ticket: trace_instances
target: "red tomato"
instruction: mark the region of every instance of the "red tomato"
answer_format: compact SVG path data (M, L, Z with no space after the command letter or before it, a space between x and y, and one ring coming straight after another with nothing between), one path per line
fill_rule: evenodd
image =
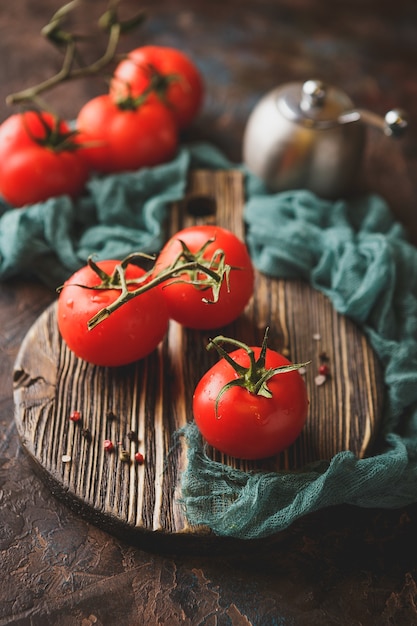
M204 89L203 82L200 72L188 56L179 50L167 47L155 46L144 46L131 51L125 60L121 61L115 70L111 84L110 91L113 96L119 99L130 95L134 97L141 96L150 86L154 88L150 99L154 102L158 100L170 107L174 114L179 128L184 128L190 124L202 107Z
M171 113L162 105L158 103L150 104L146 102L135 109L125 109L118 106L109 95L105 94L92 99L85 104L80 111L77 118L77 127L80 133L80 141L87 147L83 150L91 168L99 172L106 173L134 170L147 166L153 166L170 160L175 154L178 143L178 131Z
M11 206L18 207L44 201L51 197L68 195L74 198L81 194L89 175L89 169L75 138L71 133L69 126L63 121L57 122L54 116L46 112L29 111L24 113L12 115L0 125L0 193Z
M299 435L305 423L308 409L308 399L305 383L299 372L295 370L274 375L266 382L272 397L265 397L251 392L240 386L232 386L219 396L222 389L229 383L238 379L239 375L232 366L224 358L219 361L202 377L197 386L193 398L193 411L196 424L203 436L210 445L229 456L252 460L265 458L275 455L290 446ZM284 356L272 350L266 349L265 369L272 369L291 364ZM251 363L247 351L240 348L229 354L233 361L246 367ZM259 357L262 349L254 346L253 350L255 358Z
M252 296L254 287L254 269L247 249L244 243L231 232L216 225L189 226L175 234L165 245L158 256L154 268L154 276L168 269L182 252L181 240L186 245L191 255L191 260L199 258L199 252L205 263L212 258L214 253L221 249L224 253L226 263L232 267L228 282L224 276L217 303L205 303L203 298L212 300L212 293L210 288L197 287L190 282L195 278L202 279L207 277L201 272L179 272L178 276L169 279L161 283L161 289L166 302L170 318L189 328L200 329L212 329L229 324L241 314ZM216 257L213 268L217 266L218 257Z
M120 294L120 289L93 290L77 285L96 286L102 282L96 272L87 265L76 272L66 281L59 295L57 315L59 329L62 337L68 346L79 358L99 366L116 366L125 365L143 358L152 352L163 338L168 328L168 318L163 297L158 289L150 289L127 302L91 330L87 329L87 324L95 314L115 301ZM145 273L144 269L134 265L128 265L126 269L126 280L142 277ZM110 275L119 261L107 260L96 263L101 269ZM129 290L138 287L129 284Z

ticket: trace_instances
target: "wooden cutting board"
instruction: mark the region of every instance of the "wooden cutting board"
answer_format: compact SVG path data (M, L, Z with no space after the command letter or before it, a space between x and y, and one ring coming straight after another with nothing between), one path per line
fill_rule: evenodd
M208 538L209 529L189 526L179 503L181 473L187 461L184 441L174 439L172 435L192 418L191 403L194 388L199 378L219 357L205 349L210 333L187 330L171 322L167 337L153 354L131 366L113 369L96 367L77 359L62 342L57 331L55 302L41 315L27 334L16 360L14 375L14 392L17 428L23 447L54 494L62 498L82 515L105 529L133 542L170 540L175 537ZM313 460L330 459L336 452L349 449L362 458L369 452L381 417L383 393L382 377L378 362L364 335L350 320L336 313L327 298L302 282L271 279L257 273L254 297L241 319L220 331L250 344L260 343L266 326L271 326L269 346L286 354L295 362L312 360L305 375L310 398L310 412L304 431L292 447L275 458L262 463L237 461L210 451L216 459L245 470L258 469L272 470L299 469ZM191 177L188 197L173 206L166 232L167 237L187 225L214 221L243 237L243 183L241 173L236 171L198 171ZM314 383L322 353L327 355L331 376L322 386ZM111 455L102 446L105 439L113 440L117 449ZM133 458L137 449L143 453L146 462L139 466ZM81 411L81 422L75 423L68 418L74 410ZM128 452L129 462L123 461L119 454L121 447Z

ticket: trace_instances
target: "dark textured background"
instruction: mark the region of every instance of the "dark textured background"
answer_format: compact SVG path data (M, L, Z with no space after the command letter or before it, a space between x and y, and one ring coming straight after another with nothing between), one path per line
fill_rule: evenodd
M229 625L362 626L417 625L417 554L415 546L417 506L394 511L360 510L342 507L305 518L279 537L255 545L247 543L225 555L160 554L123 543L81 519L54 498L34 474L18 444L14 423L11 374L16 354L27 329L56 295L40 285L24 281L0 283L0 625L147 624L224 626ZM149 4L149 19L141 29L121 42L121 52L148 42L179 47L192 55L205 77L207 89L205 109L185 139L208 139L223 149L230 158L239 162L242 134L249 112L264 93L287 81L318 77L345 90L357 105L383 114L396 105L409 111L411 124L407 136L397 143L386 139L377 130L370 129L362 177L364 186L383 195L409 231L412 242L417 243L417 132L417 6L416 2L291 0L155 1ZM6 95L43 80L60 68L60 56L38 34L60 3L56 0L15 0L0 7L0 121L13 112L4 103ZM73 118L86 100L107 88L100 79L62 85L47 96L63 117ZM72 18L81 32L104 7L104 2L87 0ZM126 16L147 5L131 0L121 3ZM94 56L104 43L98 37L87 54Z

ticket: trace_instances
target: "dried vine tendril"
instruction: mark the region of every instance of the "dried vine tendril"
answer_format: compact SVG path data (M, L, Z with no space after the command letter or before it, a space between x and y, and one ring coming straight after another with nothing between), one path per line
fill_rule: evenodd
M10 105L25 102L41 103L40 95L63 82L99 74L105 68L115 59L118 45L121 35L141 25L148 16L144 10L127 20L120 20L118 13L118 6L121 0L109 0L106 11L102 14L98 21L98 26L100 30L108 33L107 45L103 55L90 64L83 64L80 44L93 37L90 35L83 35L75 34L66 29L65 24L66 19L71 12L82 4L82 0L74 0L62 6L42 29L41 34L64 55L61 69L54 75L39 84L9 95L6 99L6 103Z

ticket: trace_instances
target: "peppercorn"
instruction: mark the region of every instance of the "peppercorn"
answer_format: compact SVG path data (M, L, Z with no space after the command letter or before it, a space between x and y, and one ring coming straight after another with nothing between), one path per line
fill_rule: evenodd
M130 441L135 442L139 441L138 440L137 433L134 431L132 430L127 433L127 437Z
M136 452L135 455L135 462L136 460L137 464L142 465L144 462L144 457L142 453L140 452Z
M323 363L319 366L318 370L319 374L327 377L329 375L330 371L330 369L328 365L324 363Z
M73 411L72 411L69 417L70 420L74 422L79 422L81 419L81 413L79 410L75 410Z
M127 450L123 448L120 448L119 453L119 457L122 462L129 462L130 458L129 454Z
M114 448L114 445L112 441L107 439L106 439L103 444L104 448L107 452L112 452Z

